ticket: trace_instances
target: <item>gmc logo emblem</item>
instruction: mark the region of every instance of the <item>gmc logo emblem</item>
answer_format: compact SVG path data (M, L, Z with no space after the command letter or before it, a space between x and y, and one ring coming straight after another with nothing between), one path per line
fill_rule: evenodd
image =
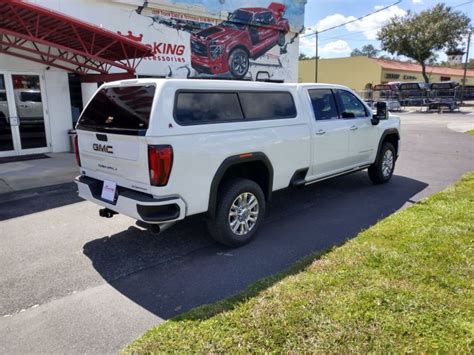
M109 145L104 145L95 143L94 145L93 143L93 150L95 151L104 152L109 154L113 154L113 147Z

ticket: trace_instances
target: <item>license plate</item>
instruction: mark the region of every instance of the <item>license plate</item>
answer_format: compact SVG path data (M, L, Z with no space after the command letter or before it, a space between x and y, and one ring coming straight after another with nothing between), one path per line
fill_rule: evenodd
M111 202L114 202L116 193L116 183L111 181L104 181L101 195L102 199L104 199Z

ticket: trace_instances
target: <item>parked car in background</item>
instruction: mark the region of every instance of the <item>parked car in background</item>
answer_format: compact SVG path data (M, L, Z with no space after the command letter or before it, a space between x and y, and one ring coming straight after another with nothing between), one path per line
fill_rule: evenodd
M283 17L286 8L285 5L273 2L266 8L257 7L251 8L241 8L230 14L228 20L217 25L191 35L191 63L193 68L200 73L213 74L220 74L229 73L235 78L242 78L249 72L249 59L257 59L276 45L285 46L285 36L289 30L288 20Z
M14 92L17 114L20 119L21 124L43 124L44 118L42 98L40 90L36 89L15 89Z
M24 128L34 128L37 126L43 127L44 123L44 116L41 92L37 89L14 89L14 95L15 105L19 122ZM10 116L7 99L6 92L5 90L0 90L0 129L10 125Z

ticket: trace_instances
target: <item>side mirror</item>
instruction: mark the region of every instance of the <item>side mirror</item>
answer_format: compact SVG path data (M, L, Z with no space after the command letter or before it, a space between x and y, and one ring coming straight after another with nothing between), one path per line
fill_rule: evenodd
M381 120L388 119L388 112L387 103L385 102L378 102L375 104L376 108L376 114L374 114L370 122L374 125L378 125L380 121Z

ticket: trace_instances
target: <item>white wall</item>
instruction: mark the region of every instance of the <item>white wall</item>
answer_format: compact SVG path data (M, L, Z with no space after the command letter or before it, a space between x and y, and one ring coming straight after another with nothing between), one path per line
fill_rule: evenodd
M4 72L14 74L20 74L25 73L38 74L42 76L44 85L43 90L43 96L45 100L45 108L47 109L46 122L46 128L49 129L50 148L52 152L64 152L69 150L69 142L67 132L68 129L72 128L72 118L68 79L67 72L52 67L46 71L47 66L41 64L4 54L0 54L0 72Z
M66 72L48 70L44 72L48 106L52 148L52 152L63 152L69 150L69 139L67 133L68 130L72 128L72 121L71 106L69 90L68 76Z

